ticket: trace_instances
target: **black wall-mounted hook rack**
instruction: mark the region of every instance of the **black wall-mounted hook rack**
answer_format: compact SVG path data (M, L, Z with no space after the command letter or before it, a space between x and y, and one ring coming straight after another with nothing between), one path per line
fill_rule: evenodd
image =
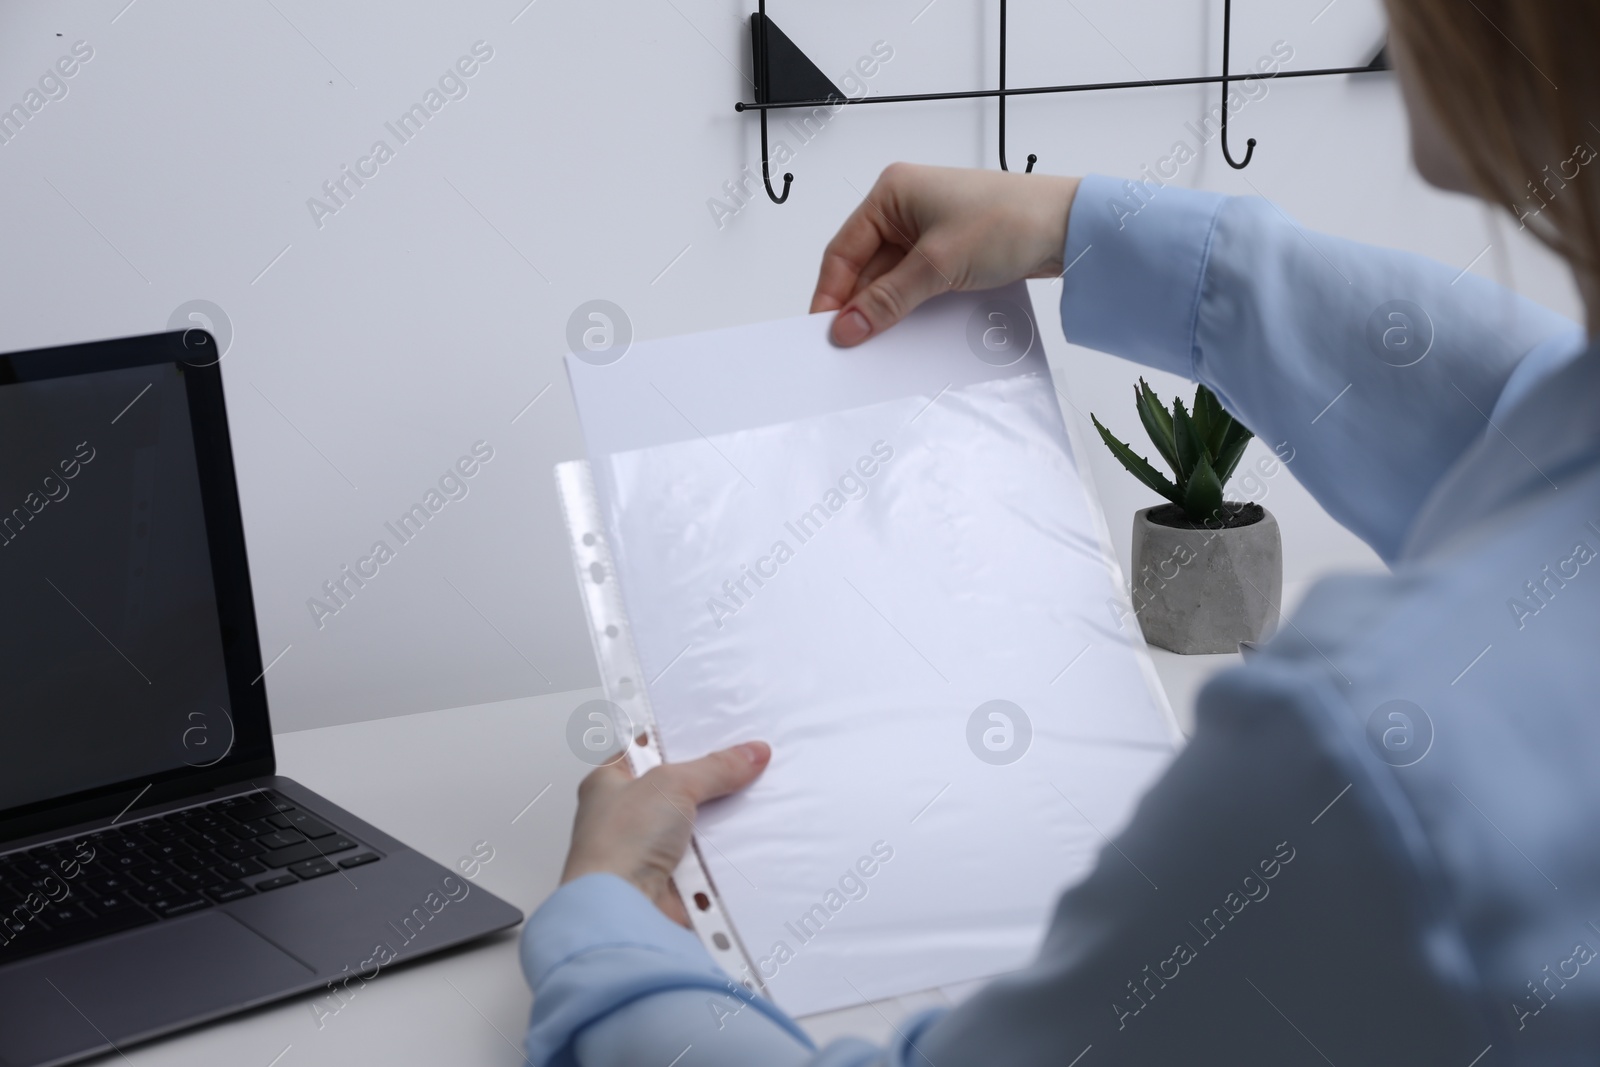
M758 0L758 11L751 15L752 47L755 101L735 103L736 112L756 111L760 114L763 181L771 201L780 204L787 200L794 174L784 173L782 193L775 192L771 182L766 112L772 110L995 97L998 103L998 152L1001 169L1008 170L1006 151L1006 103L1007 97L1220 83L1221 88L1220 137L1224 160L1235 169L1242 169L1250 164L1258 141L1249 137L1243 160L1235 160L1228 143L1228 85L1235 82L1361 74L1390 70L1386 45L1364 66L1230 74L1231 0L1224 0L1222 73L1215 75L1015 88L1006 86L1007 1L1000 0L999 57L999 88L993 89L914 94L851 97L843 93L766 15L765 0ZM1038 156L1030 153L1025 172L1032 172Z

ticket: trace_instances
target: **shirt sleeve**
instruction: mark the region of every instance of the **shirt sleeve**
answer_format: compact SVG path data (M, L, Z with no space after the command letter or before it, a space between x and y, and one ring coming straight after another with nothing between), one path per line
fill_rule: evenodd
M1079 188L1070 217L1061 313L1068 340L1202 382L1281 457L1330 514L1391 562L1399 556L1408 530L1434 484L1483 431L1516 366L1532 352L1574 354L1585 345L1580 327L1482 278L1414 255L1306 231L1269 201L1090 176Z
M716 965L694 934L669 920L633 885L614 875L596 874L577 879L559 888L527 921L521 944L522 966L536 996L525 1051L534 1065L623 1065L643 1061L630 1055L629 1035L649 1038L653 1056L676 1041L678 1049L697 1042L744 1054L759 1047L762 1061L777 1064L804 1062L814 1047L802 1031L770 1002L749 992ZM697 1055L683 1063L748 1063L750 1059L704 1059ZM640 1031L640 1004L649 1004L650 1031ZM728 1041L711 1042L709 1036L725 1034ZM579 1049L581 1033L588 1049Z

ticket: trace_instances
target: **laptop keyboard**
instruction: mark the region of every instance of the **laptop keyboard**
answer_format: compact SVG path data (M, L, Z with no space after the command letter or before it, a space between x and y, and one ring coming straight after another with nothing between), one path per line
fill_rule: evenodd
M0 966L33 955L321 877L379 860L379 855L273 791L261 790L10 853L0 853Z

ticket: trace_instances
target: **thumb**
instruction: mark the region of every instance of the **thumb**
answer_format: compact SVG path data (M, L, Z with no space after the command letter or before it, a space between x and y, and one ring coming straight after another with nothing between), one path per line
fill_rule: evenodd
M665 764L664 769L670 771L673 782L693 804L698 804L739 791L755 780L764 770L770 760L771 750L764 742L755 741L714 752L698 759L677 764Z
M901 320L913 309L928 299L951 288L949 280L937 269L920 248L914 246L893 268L877 278L850 299L835 318L831 332L834 342L843 347L851 347L881 333Z

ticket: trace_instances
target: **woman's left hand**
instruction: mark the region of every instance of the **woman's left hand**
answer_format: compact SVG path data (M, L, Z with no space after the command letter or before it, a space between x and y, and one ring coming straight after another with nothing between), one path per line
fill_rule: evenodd
M688 916L670 880L690 841L697 805L739 791L759 777L771 759L770 747L762 742L749 742L690 761L657 766L636 780L622 759L594 771L581 782L573 839L562 878L562 884L591 873L612 873L632 883L674 921L688 927Z

